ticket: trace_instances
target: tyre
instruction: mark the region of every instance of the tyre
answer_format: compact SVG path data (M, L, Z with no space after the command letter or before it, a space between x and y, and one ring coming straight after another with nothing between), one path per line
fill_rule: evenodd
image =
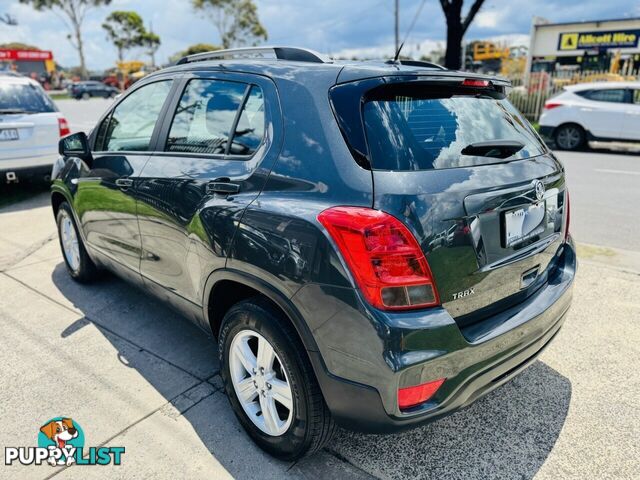
M88 100L92 97L91 96L88 92L84 92L83 94L82 92L81 98L84 100Z
M57 216L57 226L60 245L67 270L70 276L75 280L82 283L90 282L96 279L99 273L96 266L88 255L80 237L70 206L67 202L63 202L59 208Z
M274 456L284 460L293 460L319 450L330 440L335 430L335 425L320 390L305 350L294 329L281 313L268 302L259 297L238 303L229 310L223 319L219 339L219 349L221 373L226 392L234 412L247 432L262 449Z
M110 92L109 96L108 94L109 98L113 99L117 96L117 92Z
M557 128L554 135L554 139L557 147L562 150L577 150L583 147L585 143L586 137L584 129L578 125L574 124L565 124L567 125L562 125Z

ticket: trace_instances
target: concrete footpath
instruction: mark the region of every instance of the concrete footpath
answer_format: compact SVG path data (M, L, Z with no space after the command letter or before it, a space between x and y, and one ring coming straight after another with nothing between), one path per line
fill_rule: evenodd
M541 358L521 375L465 410L432 424L395 436L369 436L340 431L328 448L315 456L296 463L278 462L256 448L237 423L221 387L214 341L154 299L111 276L91 286L79 286L65 274L47 194L0 211L0 345L2 352L0 403L4 426L0 430L0 478L257 478L562 478L638 478L640 467L640 298L640 269L625 260L625 252L593 246L580 247L581 263L574 293L574 303L563 329ZM70 416L83 427L87 446L125 446L121 466L4 466L4 446L36 446L39 425L55 416Z

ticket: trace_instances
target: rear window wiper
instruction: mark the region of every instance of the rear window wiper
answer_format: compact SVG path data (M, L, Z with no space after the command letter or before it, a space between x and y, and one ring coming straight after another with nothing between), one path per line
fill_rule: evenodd
M495 140L491 141L471 143L461 150L461 154L466 155L490 157L505 159L509 157L521 150L525 145L521 142L509 140Z
M27 113L27 111L23 109L15 108L0 108L0 114L20 114Z

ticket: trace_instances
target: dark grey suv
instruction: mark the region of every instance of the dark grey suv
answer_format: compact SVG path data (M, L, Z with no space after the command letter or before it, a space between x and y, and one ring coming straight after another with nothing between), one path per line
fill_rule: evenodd
M332 62L309 50L290 48L258 48L197 54L141 80L109 109L88 137L81 133L63 138L53 176L52 203L66 265L73 279L88 281L107 268L167 302L218 340L221 373L230 402L243 427L264 450L289 460L317 450L329 440L336 424L367 432L391 432L447 415L503 384L530 364L557 334L570 303L577 256L569 232L569 199L563 167L505 96L510 84L500 79L445 70L437 65L412 62Z

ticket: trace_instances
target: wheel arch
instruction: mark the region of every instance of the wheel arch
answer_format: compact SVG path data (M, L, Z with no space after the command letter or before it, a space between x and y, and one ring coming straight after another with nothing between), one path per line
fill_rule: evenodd
M583 126L580 122L573 120L569 121L565 121L561 123L554 127L554 134L558 129L562 127L571 125L576 126L583 130L585 133L589 130Z
M61 204L66 201L68 202L68 200L63 193L62 193L58 191L53 191L51 194L51 203L53 211L54 217L56 219Z
M57 222L57 216L60 206L63 202L67 202L71 208L72 215L82 241L86 243L86 236L81 223L73 206L73 202L69 192L59 187L54 185L51 191L51 205L54 218ZM89 253L90 257L91 253Z
M232 306L242 300L256 296L260 296L267 299L270 303L274 305L293 326L306 350L311 351L318 351L318 347L307 325L304 321L299 311L286 295L262 280L252 275L240 271L228 269L221 269L212 273L207 280L203 297L203 315L206 323L209 327L214 338L218 338L223 317Z

